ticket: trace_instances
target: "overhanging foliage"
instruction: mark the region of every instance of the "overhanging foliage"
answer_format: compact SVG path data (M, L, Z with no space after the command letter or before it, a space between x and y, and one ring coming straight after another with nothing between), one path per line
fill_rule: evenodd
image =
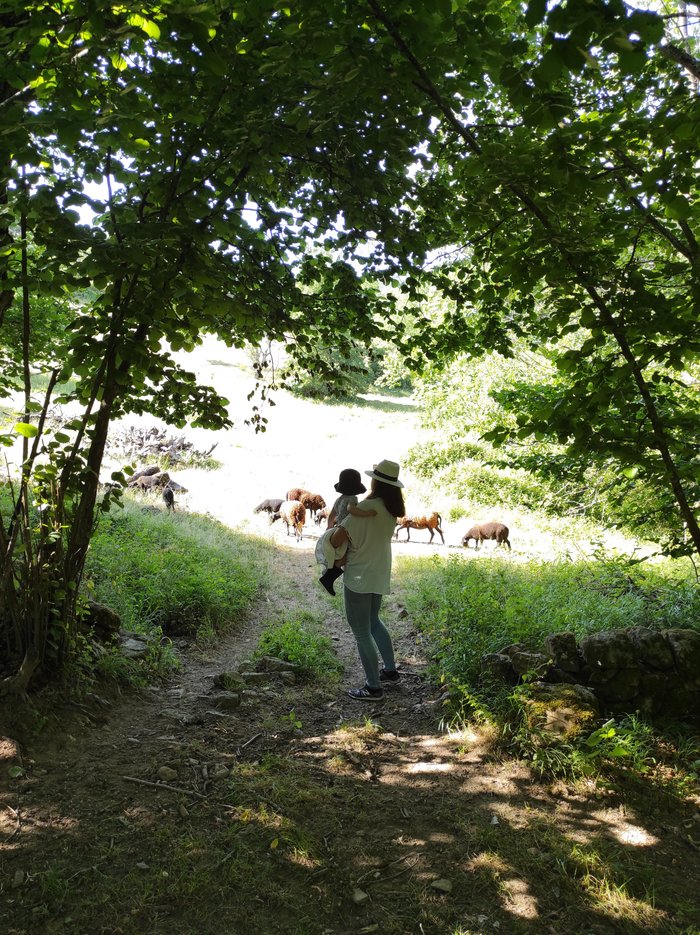
M682 424L659 390L698 348L695 167L698 103L686 71L697 64L691 53L667 42L661 18L614 2L510 3L468 0L427 4L236 0L45 4L6 2L0 20L0 345L3 393L20 385L25 398L18 422L26 426L21 477L15 483L11 516L0 523L0 638L23 673L59 664L69 650L77 613L80 580L94 522L101 466L110 420L126 412L150 411L176 424L229 425L227 402L176 364L167 348L188 349L207 331L236 346L283 338L291 356L324 374L330 368L315 348L337 347L342 353L379 338L403 344L413 363L493 347L508 353L513 334L536 344L584 328L591 336L562 355L557 364L568 380L566 400L527 415L520 431L552 432L575 448L586 444L589 423L604 446L622 432L621 458L637 445L640 464L670 486L698 551L700 533L691 508L697 465L696 422L687 411ZM382 285L392 283L413 300L421 298L427 252L458 245L464 261L432 269L431 281L457 304L439 330L421 316L409 330ZM45 419L56 383L77 377L68 397L83 413L50 436ZM43 302L70 303L68 325L49 346L35 323ZM30 366L39 359L49 364L49 387L34 418Z

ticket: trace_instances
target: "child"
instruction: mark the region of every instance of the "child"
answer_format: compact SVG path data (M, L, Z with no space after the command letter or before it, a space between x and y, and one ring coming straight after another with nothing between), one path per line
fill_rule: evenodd
M325 568L319 581L330 594L335 595L333 583L343 572L347 542L336 549L328 541L334 527L341 524L348 514L358 517L372 517L378 515L374 509L366 510L359 509L357 505L358 499L357 494L366 492L366 487L362 484L360 473L352 468L340 471L339 480L334 486L336 491L341 494L334 503L328 518L327 530L318 541L316 547L316 560Z

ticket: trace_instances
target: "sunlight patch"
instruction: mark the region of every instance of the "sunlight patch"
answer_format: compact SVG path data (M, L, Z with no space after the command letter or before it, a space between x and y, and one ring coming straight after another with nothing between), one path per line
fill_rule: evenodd
M535 919L539 916L537 901L535 897L530 894L527 882L520 878L512 878L500 882L505 896L505 908L515 915L528 919Z
M433 832L429 834L429 841L433 843L450 844L454 843L456 839L454 834Z
M471 728L467 727L460 730L452 730L448 735L448 741L462 746L467 745L470 747L476 744L482 744L485 738Z
M471 858L465 865L467 871L474 872L487 870L492 872L501 873L506 872L511 869L509 866L499 855L489 851L484 851Z
M422 762L411 764L406 771L411 774L432 773L445 773L453 770L453 764Z
M651 846L659 843L659 839L640 826L627 821L618 812L606 811L591 814L593 818L605 823L614 837L622 844L641 847Z

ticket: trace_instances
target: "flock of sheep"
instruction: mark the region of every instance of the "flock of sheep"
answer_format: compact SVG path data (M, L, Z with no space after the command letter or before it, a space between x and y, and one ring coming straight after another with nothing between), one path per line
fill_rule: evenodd
M133 474L128 482L128 487L139 490L145 493L160 491L167 510L175 510L175 492L187 493L186 488L174 481L166 471L162 471L159 466L153 465L145 468Z
M255 513L265 512L269 514L271 523L281 519L286 525L287 535L294 534L297 540L301 540L308 513L317 526L328 517L329 511L322 495L298 487L287 490L285 498L275 498L265 499L254 508ZM476 550L485 540L495 540L497 546L504 545L510 550L509 528L501 522L492 521L473 525L462 538L461 542L464 547L469 547L470 540L474 540ZM429 515L405 516L397 519L395 533L397 540L400 530L406 529L406 541L410 541L410 530L428 530L430 535L429 543L433 542L435 532L439 533L443 545L445 541L442 527L442 518L438 512L433 512Z
M255 509L254 513L267 512L272 523L279 519L285 523L288 535L292 533L301 541L308 514L318 526L328 517L329 511L322 496L300 487L296 487L287 491L285 498L264 499ZM145 492L161 491L162 498L168 510L175 510L175 492L186 492L185 488L173 481L167 472L161 471L159 467L152 466L135 473L129 480L129 486ZM477 550L485 540L495 540L497 546L505 545L510 551L509 529L505 524L495 521L472 525L460 542L465 548L473 538ZM406 516L397 518L395 532L396 540L401 530L406 529L406 541L410 541L410 530L427 530L430 536L429 544L433 542L436 531L440 536L441 542L445 544L441 515L435 511L428 515Z

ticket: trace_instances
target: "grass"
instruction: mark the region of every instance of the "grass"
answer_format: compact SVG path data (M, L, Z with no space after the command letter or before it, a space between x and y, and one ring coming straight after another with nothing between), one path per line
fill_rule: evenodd
M282 620L270 622L261 635L257 651L257 656L270 655L281 658L300 667L300 674L308 680L315 679L331 679L341 671L342 667L333 650L331 640L321 632L323 624L320 618L304 610L293 610Z
M266 544L252 536L242 535L209 518L183 512L172 514L164 510L144 513L137 505L126 503L124 510L115 510L103 518L91 544L85 579L96 600L109 606L120 615L124 627L136 632L197 635L201 638L211 637L232 627L244 614L268 575Z
M569 630L580 637L593 632L636 626L656 628L700 625L700 592L687 575L682 581L678 567L669 562L659 567L638 568L633 580L629 566L623 561L547 561L511 562L508 556L481 555L478 561L466 561L460 556L403 559L399 567L400 582L406 593L406 606L431 645L442 675L448 680L477 682L482 654L497 651L509 644L520 642L531 648L539 648L546 634Z
M633 713L609 719L603 727L594 721L555 743L541 735L528 723L527 700L518 689L484 683L481 677L481 657L517 642L532 650L542 650L546 635L569 630L579 639L591 633L638 626L654 629L700 626L700 593L688 562L671 560L642 565L600 552L595 559L515 562L510 555L481 555L478 561L465 561L463 556L402 559L397 568L408 611L426 644L434 678L450 687L455 726L475 717L496 724L508 752L526 758L540 775L580 776L607 775L645 776L654 784L680 797L694 794L698 788L700 739L693 727L672 721L651 724Z

